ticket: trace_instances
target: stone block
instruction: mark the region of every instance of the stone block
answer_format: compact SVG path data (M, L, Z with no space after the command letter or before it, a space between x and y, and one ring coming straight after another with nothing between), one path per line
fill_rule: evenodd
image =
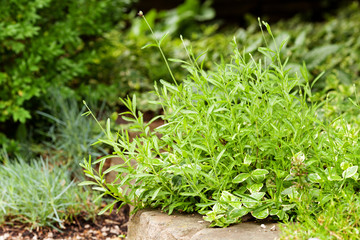
M176 213L172 215L169 215L158 210L140 210L130 218L128 225L128 231L127 240L273 240L278 238L280 233L276 224L268 222L263 222L259 223L255 222L249 222L241 223L225 228L210 228L209 223L204 221L201 215L197 214L182 214Z

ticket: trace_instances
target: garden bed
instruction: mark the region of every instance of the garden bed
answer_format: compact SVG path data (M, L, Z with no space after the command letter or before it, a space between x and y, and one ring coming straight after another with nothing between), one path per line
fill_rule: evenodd
M87 214L84 212L75 218L71 222L64 224L65 228L58 230L50 227L46 227L30 230L30 227L22 223L16 222L10 225L0 225L0 240L23 239L45 239L49 240L56 239L95 239L99 240L106 239L116 239L120 240L127 232L127 223L129 219L129 207L125 205L117 214L115 210L111 214L97 215L94 221L91 219L86 219Z

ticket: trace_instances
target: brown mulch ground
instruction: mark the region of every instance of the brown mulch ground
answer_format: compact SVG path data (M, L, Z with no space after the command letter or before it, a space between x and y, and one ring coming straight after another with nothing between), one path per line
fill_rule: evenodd
M5 225L0 226L0 240L25 239L38 240L42 239L47 240L63 239L69 240L76 239L80 240L84 239L109 240L119 240L123 239L121 235L126 235L127 231L127 223L129 219L129 207L125 205L117 214L115 210L110 214L96 216L95 221L85 219L84 217L86 213L77 217L73 222L65 224L65 229L60 229L61 232L55 229L49 227L30 230L30 227L23 224Z

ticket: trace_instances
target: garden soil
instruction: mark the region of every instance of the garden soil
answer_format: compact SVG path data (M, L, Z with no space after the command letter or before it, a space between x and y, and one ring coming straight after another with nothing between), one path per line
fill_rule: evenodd
M11 225L0 225L0 240L43 240L71 240L75 239L82 240L122 240L121 235L125 235L127 232L127 223L129 219L129 207L125 206L116 213L115 209L111 214L97 215L94 222L92 219L86 220L86 213L81 214L68 223L64 224L64 228L60 228L57 230L50 227L46 227L30 230L30 226L18 223Z

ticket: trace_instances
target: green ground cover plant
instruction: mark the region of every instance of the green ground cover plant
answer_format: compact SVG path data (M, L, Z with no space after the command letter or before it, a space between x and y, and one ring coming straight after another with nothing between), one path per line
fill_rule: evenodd
M93 181L84 181L81 185L94 185L93 189L101 191L103 195L110 195L116 199L101 212L113 208L116 202L128 203L134 206L135 210L147 207L160 208L170 214L174 211L187 212L199 212L213 226L225 227L231 224L241 221L241 217L249 213L257 219L262 219L269 216L284 221L296 219L304 210L304 201L308 204L305 209L316 214L336 196L355 194L359 190L358 175L358 132L355 125L351 125L342 116L330 119L321 114L323 106L329 102L313 102L312 87L321 76L311 81L309 72L304 63L297 72L287 67L289 59L284 57L283 50L287 40L278 42L278 38L274 36L268 24L263 22L259 27L266 26L267 35L262 31L265 47L257 47L260 57L255 58L245 50L240 52L235 38L233 42L233 52L231 61L222 61L215 70L204 70L200 55L195 57L191 50L185 46L185 51L189 58L188 62L181 60L172 59L173 62L181 63L188 72L188 76L179 83L172 73L169 81L160 80L160 84L155 84L155 92L158 98L154 103L162 107L164 114L153 119L161 118L166 122L152 133L149 129L149 123L144 124L143 115L137 108L137 101L136 97L121 100L128 110L122 114L124 119L134 123L130 130L141 134L131 141L127 129L114 134L110 131L110 119L102 129L106 137L98 140L113 147L113 154L96 160L84 160L82 165L85 173ZM101 171L106 160L115 156L123 159L125 163ZM114 182L106 182L105 175L111 171L119 172ZM160 50L164 39L156 40L153 45ZM97 163L101 165L96 172L91 165ZM131 165L129 160L135 160L137 165ZM164 56L165 64L169 66ZM94 114L89 110L88 114Z
M65 167L51 165L48 161L41 159L34 159L29 162L19 158L11 161L8 160L0 166L1 185L0 186L0 224L10 224L15 222L19 222L27 224L32 228L47 226L57 228L62 227L64 222L71 219L82 211L86 211L89 218L94 217L99 205L92 203L93 198L89 191L77 186L75 182L71 180L70 174Z

